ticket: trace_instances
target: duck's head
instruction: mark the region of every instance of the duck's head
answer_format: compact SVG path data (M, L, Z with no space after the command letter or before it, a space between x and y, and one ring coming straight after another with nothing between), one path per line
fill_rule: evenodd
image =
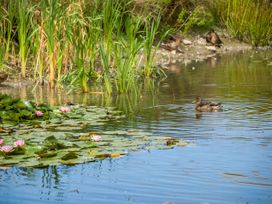
M200 104L202 101L201 97L199 96L197 96L193 102L195 104Z

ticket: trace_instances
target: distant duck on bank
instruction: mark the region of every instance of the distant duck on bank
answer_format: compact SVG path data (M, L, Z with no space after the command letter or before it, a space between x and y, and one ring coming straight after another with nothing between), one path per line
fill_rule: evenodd
M222 111L223 109L223 105L222 107L221 103L210 102L202 100L203 99L199 96L197 96L195 102L195 110L199 112L215 112Z
M160 47L166 50L171 51L175 50L176 51L181 52L180 48L181 42L181 37L177 35L173 35L168 38L170 39L168 39L163 43L162 43Z
M7 80L8 76L8 74L0 72L0 84L5 81Z
M206 35L206 42L211 44L217 47L221 47L223 43L219 37L219 35L213 30L209 31Z

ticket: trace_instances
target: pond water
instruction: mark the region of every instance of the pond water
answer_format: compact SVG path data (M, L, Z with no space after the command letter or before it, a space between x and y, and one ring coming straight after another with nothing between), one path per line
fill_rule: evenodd
M87 95L78 94L66 95L57 91L53 93L38 87L33 91L28 87L17 90L1 87L1 92L21 97L55 104L67 101L105 106L116 106L128 115L128 119L119 125L119 129L139 128L157 135L170 136L184 139L191 142L191 146L174 148L167 150L157 150L133 152L122 158L110 159L73 166L58 166L41 169L13 167L0 171L0 203L111 203L117 204L126 203L161 203L170 201L176 204L243 203L267 204L272 203L272 68L272 52L252 52L241 54L232 54L210 59L205 62L191 64L186 66L182 65L169 66L168 78L160 83L157 88L143 92L141 97L118 96L111 98L106 98L98 93ZM197 95L201 95L204 99L223 102L224 112L196 114L192 101ZM115 129L109 125L108 129Z

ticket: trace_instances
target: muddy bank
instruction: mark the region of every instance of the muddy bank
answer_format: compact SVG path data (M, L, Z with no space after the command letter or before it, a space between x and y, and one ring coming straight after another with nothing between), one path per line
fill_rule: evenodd
M252 45L244 43L237 40L225 37L221 37L223 44L220 48L207 43L205 37L196 36L194 37L190 37L182 39L178 49L170 51L160 47L156 55L155 60L155 64L167 69L168 64L183 63L186 65L194 61L198 62L199 61L203 61L209 58L214 57L219 54L244 51L252 49Z

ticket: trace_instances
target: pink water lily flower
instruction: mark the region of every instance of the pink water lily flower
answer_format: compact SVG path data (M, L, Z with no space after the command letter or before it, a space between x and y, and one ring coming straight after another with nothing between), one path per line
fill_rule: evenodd
M60 106L60 111L64 113L70 112L70 108L68 107L63 107L65 106L61 107Z
M99 135L91 135L91 140L97 142L101 141L102 139L103 138Z
M43 112L41 111L35 111L35 116L38 117L42 117L43 116Z
M25 141L23 140L18 140L14 142L14 146L17 147L23 147L25 145Z
M13 147L11 146L2 146L1 149L2 152L8 153L12 151L13 149Z
M4 142L4 139L0 138L0 144L1 146Z

